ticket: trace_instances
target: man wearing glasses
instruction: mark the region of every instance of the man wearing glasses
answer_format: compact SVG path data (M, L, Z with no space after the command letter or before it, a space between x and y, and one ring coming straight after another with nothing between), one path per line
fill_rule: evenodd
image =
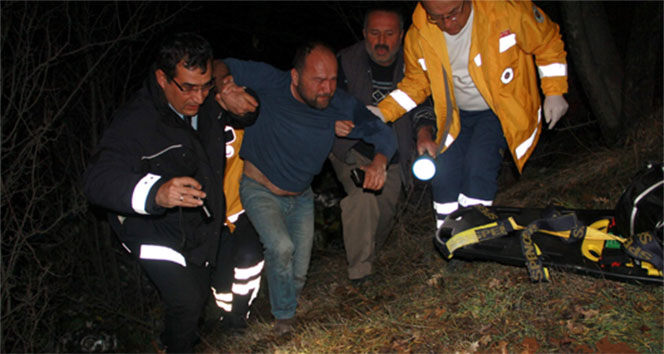
M497 179L504 151L508 147L520 172L532 153L541 133L543 117L551 130L569 106L562 95L567 92L567 76L566 55L558 26L530 1L492 1L445 0L441 1L420 1L413 14L413 23L406 35L405 47L406 74L397 89L378 105L385 121L393 121L432 95L437 119L417 131L417 147L419 155L427 153L436 158L436 173L432 182L438 228L447 215L459 208L476 204L491 205L497 189ZM545 100L542 108L535 69L538 71Z
M224 126L228 124L251 125L257 114L234 116L223 110L210 93L214 86L212 74L212 48L206 40L195 34L183 33L167 38L159 50L156 61L143 87L122 107L114 114L111 124L104 134L84 174L84 189L90 201L108 210L110 223L125 248L136 257L159 291L165 306L165 328L160 340L169 352L193 352L198 322L210 293L210 270L217 262L217 249L225 219L225 202L222 184L225 162Z

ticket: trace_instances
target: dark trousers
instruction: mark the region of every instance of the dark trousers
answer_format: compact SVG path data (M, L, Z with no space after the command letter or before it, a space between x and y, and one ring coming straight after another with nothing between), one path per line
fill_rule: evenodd
M159 290L163 302L165 306L165 329L162 334L161 339L168 352L187 353L192 353L197 339L198 322L210 293L209 268L189 264L185 267L177 263L169 261L140 259L140 263L150 278Z
M236 229L231 233L228 228L224 229L217 256L217 265L212 274L211 286L213 287L213 295L218 296L216 300L219 314L223 317L233 314L235 319L242 321L248 316L250 305L257 295L260 285L261 274L263 266L263 248L258 234L245 213L242 213L234 224ZM225 311L224 306L232 311Z
M460 110L460 118L461 126L459 135L449 148L436 158L436 174L432 180L433 198L437 214L438 228L446 216L458 208L476 204L491 205L497 190L497 179L500 169L504 152L507 146L499 119L491 110L479 111L466 111Z

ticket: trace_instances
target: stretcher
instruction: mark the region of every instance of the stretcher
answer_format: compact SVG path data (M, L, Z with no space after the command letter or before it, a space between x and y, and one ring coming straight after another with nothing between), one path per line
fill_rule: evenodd
M437 232L433 242L445 259L457 258L467 260L493 261L505 264L526 267L532 281L551 281L551 269L571 272L619 281L664 285L662 274L662 244L652 233L642 232L636 235L624 236L616 233L614 210L574 210L551 206L543 209L474 206L460 209L448 216Z

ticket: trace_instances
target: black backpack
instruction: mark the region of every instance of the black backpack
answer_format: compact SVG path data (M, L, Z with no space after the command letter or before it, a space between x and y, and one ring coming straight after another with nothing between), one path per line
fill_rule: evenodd
M663 205L664 197L664 166L660 163L648 162L632 179L632 180L621 196L615 208L615 230L623 237L631 237L644 232L649 232L653 234L661 246L663 239L664 211Z

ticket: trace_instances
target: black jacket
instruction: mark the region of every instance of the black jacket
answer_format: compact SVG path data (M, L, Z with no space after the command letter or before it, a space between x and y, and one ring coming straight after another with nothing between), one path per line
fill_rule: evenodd
M225 219L225 200L223 190L223 174L226 166L224 125L242 127L252 124L257 115L253 114L245 117L236 117L223 110L214 99L214 92L210 92L198 113L198 129L194 130L170 108L161 87L157 84L153 68L143 87L135 94L133 98L116 112L109 127L105 132L84 174L84 191L92 203L108 209L110 222L122 242L136 254L142 244L167 246L180 252L188 262L201 265L207 261L214 264L219 239ZM200 183L207 195L206 204L213 216L212 220L205 219L201 208L162 208L154 200L159 187L172 178L190 175Z

